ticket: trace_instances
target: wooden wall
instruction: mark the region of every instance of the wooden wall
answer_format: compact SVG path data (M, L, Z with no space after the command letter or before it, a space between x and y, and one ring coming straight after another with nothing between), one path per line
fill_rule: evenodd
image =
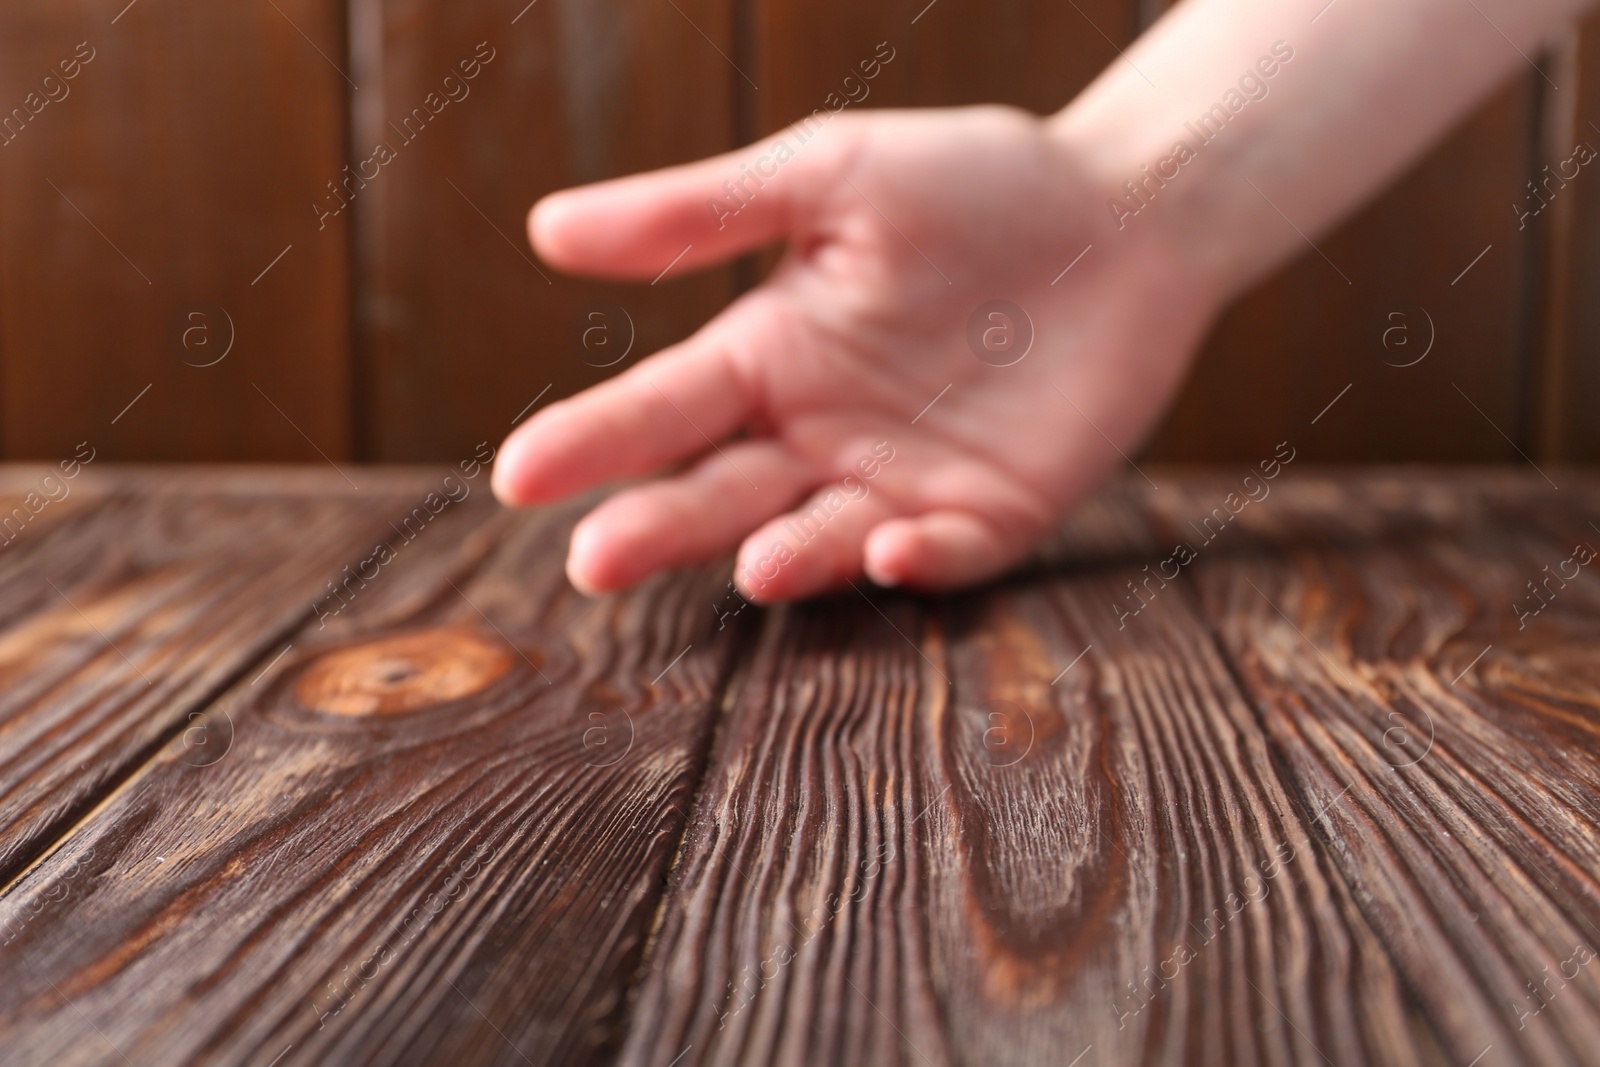
M537 196L565 185L685 160L745 143L809 111L878 41L891 41L898 57L873 84L868 106L949 105L998 100L1045 112L1060 107L1160 12L1160 0L1005 0L876 0L495 0L10 0L0 11L0 115L21 107L0 145L0 446L4 458L60 457L85 440L119 460L454 460L501 436L529 405L572 393L690 331L761 273L761 261L647 285L599 285L557 276L526 249L522 217ZM1600 22L1569 34L1373 204L1320 245L1344 277L1311 252L1236 304L1214 330L1185 393L1147 451L1164 458L1253 460L1287 438L1308 457L1331 460L1587 459L1600 455L1600 434L1583 401L1600 393L1600 185L1579 182L1525 231L1511 212L1529 177L1585 139L1600 145ZM1411 367L1379 341L1398 310L1420 340L1431 321L1436 340L1428 358ZM610 347L583 347L584 330L599 323Z

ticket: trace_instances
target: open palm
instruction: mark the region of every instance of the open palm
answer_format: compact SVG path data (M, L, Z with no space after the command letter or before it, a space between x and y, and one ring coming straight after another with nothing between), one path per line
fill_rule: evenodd
M863 574L879 584L939 589L980 581L1014 564L1145 434L1175 389L1215 301L1145 219L1119 230L1106 206L1108 190L1086 176L1079 154L1034 117L1000 107L839 115L720 158L553 195L529 217L536 251L559 268L608 278L651 279L681 253L673 272L711 264L785 238L789 249L774 274L689 339L530 419L504 444L494 476L497 494L513 505L556 499L607 481L674 472L616 492L574 530L567 569L575 585L592 592L626 586L662 568L703 560L741 545L734 575L744 595L763 602L811 595Z

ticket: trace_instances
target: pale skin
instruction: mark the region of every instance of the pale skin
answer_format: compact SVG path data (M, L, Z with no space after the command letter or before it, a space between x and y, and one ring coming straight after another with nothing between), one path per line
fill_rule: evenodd
M493 473L495 493L509 505L553 501L618 479L631 482L591 511L573 531L566 570L574 586L592 594L626 587L658 571L738 552L733 575L742 595L762 603L802 598L862 580L935 592L981 582L1013 567L1149 433L1175 392L1209 323L1229 300L1337 223L1425 150L1588 4L1571 0L1279 0L1184 0L1058 114L1043 118L1000 107L907 111L846 111L831 118L730 218L706 205L781 140L800 143L792 131L719 158L557 193L536 204L528 223L534 249L550 264L575 274L650 282L689 244L672 271L680 275L783 240L788 248L777 271L691 337L602 384L537 412L505 441ZM1294 51L1250 102L1131 218L1109 209L1112 196L1138 207L1123 185L1172 155L1175 143L1279 41ZM968 317L995 297L1014 302L1032 318L1036 339L1025 359L1004 368L977 359L967 341ZM798 539L799 517L820 503L829 517ZM883 455L886 441L894 456L864 478L861 460Z

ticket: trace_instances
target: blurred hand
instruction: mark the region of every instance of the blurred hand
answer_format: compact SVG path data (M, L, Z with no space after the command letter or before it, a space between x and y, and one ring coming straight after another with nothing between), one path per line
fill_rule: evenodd
M983 108L836 115L807 141L794 127L759 145L699 163L555 194L534 207L528 228L536 251L567 271L615 279L652 279L680 254L673 275L786 239L788 252L772 276L691 337L578 396L550 405L516 430L500 451L493 484L502 501L518 505L561 498L612 479L658 478L620 490L579 522L566 566L574 586L589 592L622 588L664 568L712 558L739 544L735 578L745 597L767 602L811 595L858 578L934 591L974 583L1013 567L1109 470L1125 463L1172 395L1220 296L1148 212L1119 230L1106 201L1123 176L1090 177L1093 146L1076 146L1047 122L1006 108ZM761 184L749 178L737 200L723 187L764 156ZM995 299L1016 304L1027 318L976 315ZM1032 348L1015 360L1031 319Z

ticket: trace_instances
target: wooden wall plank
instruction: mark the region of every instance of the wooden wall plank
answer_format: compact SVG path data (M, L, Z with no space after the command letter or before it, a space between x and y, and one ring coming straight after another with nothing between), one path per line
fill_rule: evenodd
M316 460L349 452L348 242L340 226L318 233L310 202L342 166L345 140L342 5L335 0L277 0L273 3L225 4L19 0L0 9L0 109L23 108L0 152L0 375L0 445L8 457L60 458L89 436L109 460Z
M716 699L743 618L719 631L711 607L726 588L727 570L684 572L624 596L589 601L564 583L563 548L577 510L510 513L475 495L397 553L323 630L311 623L292 638L293 650L236 683L208 712L231 718L234 742L226 757L197 767L178 738L0 898L7 980L0 984L0 1027L9 1055L26 1062L99 1063L119 1052L135 1062L370 1063L580 1063L600 1061L616 1040L626 986L636 967L709 740Z
M858 98L862 107L951 106L1000 102L1043 113L1056 111L1105 67L1135 37L1139 18L1134 0L1088 0L1072 5L1026 0L990 6L973 0L897 0L888 4L858 4L837 0L812 5L779 0L753 0L754 94L757 136L764 136L820 107L830 92ZM859 62L873 57L877 44L886 40L896 56L861 92ZM841 84L847 76L855 76L850 86Z
M1523 201L1537 125L1535 73L1519 78L1374 202L1317 244L1327 259L1310 249L1227 310L1206 341L1187 386L1146 450L1154 457L1200 461L1256 461L1287 438L1312 459L1347 461L1516 461L1518 454L1502 433L1526 450L1531 434L1533 252L1510 206ZM1349 384L1350 390L1325 417L1310 423Z
M502 431L538 396L544 404L592 384L691 332L726 302L733 289L727 269L665 278L655 285L602 285L561 276L538 263L527 248L523 218L538 197L557 188L697 158L732 148L731 8L718 0L547 0L535 5L474 2L353 0L356 75L354 152L365 159L379 142L393 145L398 156L351 203L358 220L359 437L362 456L383 461L449 458ZM444 78L456 72L455 96L408 144L403 120L433 92L446 100ZM460 79L459 62L472 59L481 41L490 59L470 82ZM583 348L584 331L595 325L607 331L608 347Z
M349 27L334 0L231 6L78 0L64 7L27 0L0 14L0 108L23 108L0 142L0 191L15 208L0 219L0 447L10 456L59 457L96 432L108 458L183 459L449 458L502 431L533 399L565 396L690 331L716 311L735 287L729 270L626 287L556 277L526 251L522 215L543 191L708 154L781 126L816 107L883 40L897 50L862 106L926 106L998 101L1053 111L1114 57L1159 6L1148 0L981 6L970 0L829 5L546 1L531 7L352 0ZM1229 310L1209 340L1190 385L1148 451L1166 459L1252 459L1353 386L1304 447L1317 459L1515 459L1500 431L1538 455L1588 458L1586 420L1571 408L1591 387L1592 192L1580 181L1532 237L1515 224L1531 161L1556 152L1551 130L1584 137L1599 56L1587 29L1573 51L1566 97L1527 73L1385 195L1321 245L1352 285L1311 252ZM482 42L496 57L413 138L401 125ZM397 152L337 215L318 216L351 196L330 190L382 140ZM1434 352L1416 367L1380 343L1392 312L1405 313L1410 338L1435 334ZM603 320L611 347L584 350L583 330ZM93 60L60 77L81 41ZM606 363L633 336L628 358Z
M1556 175L1551 202L1532 221L1540 262L1540 343L1536 426L1533 453L1538 459L1588 463L1600 458L1600 426L1591 414L1595 396L1600 396L1600 275L1600 186L1584 166L1573 167L1574 151L1580 144L1600 154L1600 15L1595 13L1556 43L1551 73L1564 90L1548 96L1539 167L1548 164Z
M1517 224L1509 205L1522 202L1546 103L1542 73L1527 70L1353 217L1317 244L1337 268L1311 249L1228 307L1204 343L1187 384L1144 450L1154 458L1189 461L1257 461L1288 436L1314 458L1326 461L1516 460L1516 450L1497 429L1528 450L1542 420L1534 404L1538 247ZM1303 430L1345 386L1340 416L1309 434ZM1169 0L1146 0L1147 7L1169 8Z
M291 481L312 491L296 493L271 472L261 476L254 494L218 499L204 490L217 476L179 469L145 476L91 469L81 473L71 496L38 515L42 529L25 528L0 559L0 880L11 878L113 785L149 757L151 747L183 731L221 686L264 654L278 651L280 639L309 615L325 584L387 532L386 518L403 514L429 487L422 474L365 472L359 497L334 473L299 472ZM205 744L204 727L189 740Z

